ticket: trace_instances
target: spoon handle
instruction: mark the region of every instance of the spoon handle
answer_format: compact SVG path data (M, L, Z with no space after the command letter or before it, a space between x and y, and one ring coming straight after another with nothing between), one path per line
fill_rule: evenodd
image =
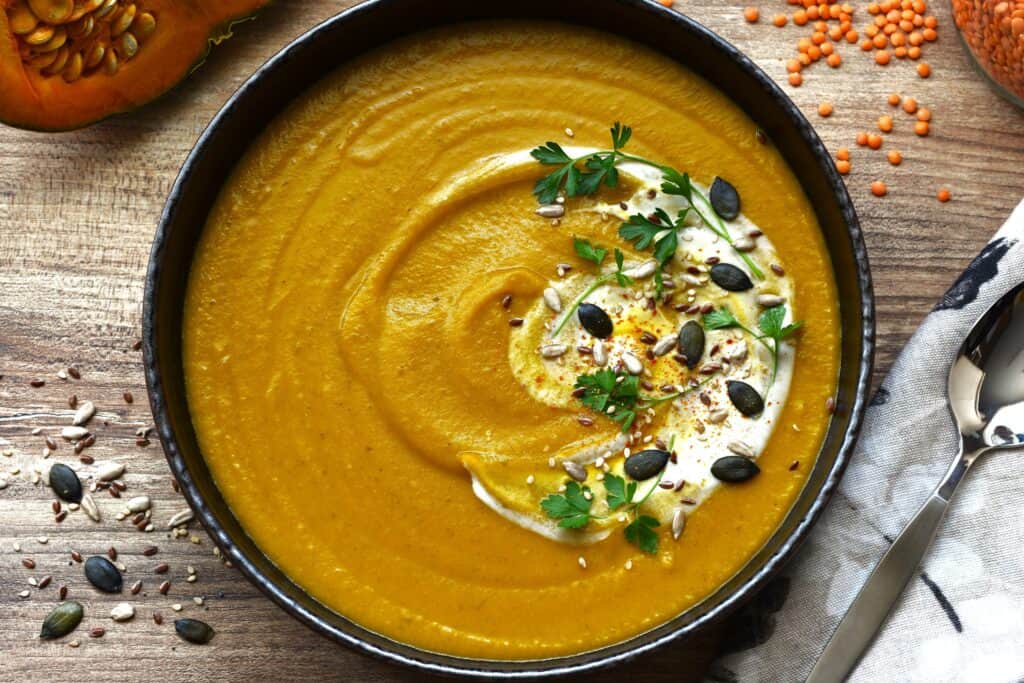
M941 485L929 498L892 544L875 568L840 623L807 679L807 683L838 683L849 675L881 626L918 566L932 540L949 504L949 496L942 496L946 492Z

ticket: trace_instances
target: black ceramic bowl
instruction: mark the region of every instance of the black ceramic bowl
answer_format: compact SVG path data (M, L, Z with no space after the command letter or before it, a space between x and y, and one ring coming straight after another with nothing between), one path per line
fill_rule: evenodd
M483 3L478 0L369 0L302 35L262 67L231 98L203 134L184 165L168 199L156 235L148 271L144 310L144 348L147 380L154 417L169 463L196 515L230 561L284 609L316 631L357 650L423 670L476 676L512 677L585 671L624 660L715 624L749 598L775 574L804 539L833 492L849 458L865 406L873 354L873 303L867 259L858 222L849 198L824 146L800 111L764 73L735 48L690 19L647 0L519 0L507 3ZM245 533L214 484L197 445L185 393L181 351L184 291L197 240L222 184L251 142L292 99L348 59L403 35L457 21L500 17L538 18L584 25L608 31L656 48L714 83L748 113L781 151L809 196L814 197L817 213L831 255L841 304L842 346L837 412L803 492L777 531L747 566L706 600L667 623L628 641L574 656L534 661L477 661L426 652L372 633L317 603L272 564Z

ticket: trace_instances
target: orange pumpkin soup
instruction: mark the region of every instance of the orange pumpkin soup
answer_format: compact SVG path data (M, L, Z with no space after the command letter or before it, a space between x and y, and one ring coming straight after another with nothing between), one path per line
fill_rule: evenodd
M558 24L499 22L446 28L393 43L347 64L292 105L253 145L223 189L194 258L185 308L184 355L188 398L200 444L219 488L251 538L280 568L320 602L375 632L429 650L470 657L522 659L579 653L628 638L667 621L705 598L742 567L773 533L799 492L823 439L838 368L838 308L829 259L810 204L776 149L757 140L754 123L710 84L652 50L612 36Z

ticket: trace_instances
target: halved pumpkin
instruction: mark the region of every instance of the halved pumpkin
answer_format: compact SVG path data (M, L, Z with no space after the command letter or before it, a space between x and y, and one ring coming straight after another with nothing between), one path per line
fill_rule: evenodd
M40 130L66 130L82 127L110 115L132 109L153 100L189 74L204 58L212 46L229 36L231 24L251 15L270 0L0 0L0 117L0 121L15 126Z

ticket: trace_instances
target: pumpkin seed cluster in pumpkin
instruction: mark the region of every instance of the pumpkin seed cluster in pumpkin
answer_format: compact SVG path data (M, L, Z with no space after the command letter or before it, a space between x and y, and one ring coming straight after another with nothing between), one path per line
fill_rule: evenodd
M17 40L22 62L46 77L59 75L69 84L85 76L105 74L114 76L124 63L136 56L142 43L154 33L157 23L156 17L131 0L19 0L6 10L10 27Z

